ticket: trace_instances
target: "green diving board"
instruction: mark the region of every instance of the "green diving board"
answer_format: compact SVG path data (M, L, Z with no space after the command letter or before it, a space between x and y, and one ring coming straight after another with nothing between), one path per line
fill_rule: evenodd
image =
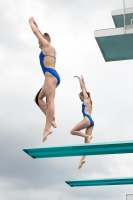
M124 27L124 9L120 9L118 10L113 10L111 13L114 23L116 28ZM131 25L132 21L131 23L131 19L133 19L133 8L128 8L128 13L125 14L125 20L126 26L127 26Z
M115 10L111 12L112 17L116 28L124 27L124 9L120 9L122 10Z
M74 187L90 186L100 186L115 185L126 185L133 184L133 177L127 177L123 178L114 178L98 179L82 180L75 180L65 181L69 186Z
M61 157L73 156L92 155L99 155L114 154L133 153L133 141L120 141L118 142L99 143L82 144L74 145L60 146L42 147L27 148L23 148L23 151L27 153L30 156L35 159L36 158L42 158Z
M99 30L95 31L94 34L96 41L104 58L104 59L106 62L113 61L128 60L133 59L133 28L131 28L125 29L124 27L122 28L107 29Z

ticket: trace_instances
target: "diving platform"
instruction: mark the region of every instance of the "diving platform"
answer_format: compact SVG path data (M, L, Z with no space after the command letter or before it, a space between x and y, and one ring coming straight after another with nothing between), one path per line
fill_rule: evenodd
M113 10L111 13L114 23L116 28L105 29L101 30L94 31L94 35L102 54L106 62L113 61L128 60L133 59L133 7L129 8L121 9L117 10Z
M129 26L133 25L132 22L133 24L132 18L133 20L133 8L128 8L128 13L124 13L124 9L115 10L111 11L111 14L116 28L124 27L125 26L124 23L124 14L125 16L125 20L126 26L130 25Z
M95 31L94 34L95 38L103 56L105 61L107 62L112 61L116 61L133 59L133 28L126 29L123 27L119 28L107 29L99 30Z
M76 145L59 146L43 147L24 148L23 147L23 151L33 158L35 159L38 158L44 158L63 157L76 156L89 155L87 156L95 155L99 155L116 154L133 153L133 141L121 141L117 142L99 143L80 144Z
M116 185L128 185L133 184L133 177L127 177L123 178L112 178L100 179L80 180L75 180L65 181L69 186L73 187L92 186L101 186Z

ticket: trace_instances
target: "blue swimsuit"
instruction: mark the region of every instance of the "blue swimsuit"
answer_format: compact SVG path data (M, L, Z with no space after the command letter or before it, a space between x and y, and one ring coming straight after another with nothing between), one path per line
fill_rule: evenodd
M56 70L52 69L54 68L49 68L45 67L43 63L45 56L48 56L56 58L54 56L46 55L44 55L42 51L41 51L39 55L40 63L40 64L42 68L43 73L45 74L45 72L49 72L51 74L55 77L56 77L57 81L57 85L61 84L60 83L60 77Z
M85 110L85 106L86 107L84 103L82 105L82 110L83 116L88 118L90 122L90 127L94 126L94 122L89 114L86 114L84 110Z

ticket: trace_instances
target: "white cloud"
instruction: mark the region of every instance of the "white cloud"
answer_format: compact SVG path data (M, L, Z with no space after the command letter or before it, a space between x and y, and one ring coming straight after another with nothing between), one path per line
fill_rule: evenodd
M0 145L2 149L0 153L1 157L0 174L1 179L0 186L0 200L15 199L53 199L57 200L62 199L69 199L94 200L109 199L124 200L127 193L132 193L132 186L122 186L86 188L71 188L64 183L64 180L69 179L124 176L131 176L132 172L132 162L131 155L121 155L99 156L87 157L87 161L82 170L77 170L78 163L80 158L60 158L40 160L34 160L28 157L21 148L30 146L74 144L83 142L83 138L77 137L70 135L71 128L82 119L81 107L81 103L78 98L80 90L78 83L72 76L83 74L92 97L93 103L93 118L95 122L94 135L92 142L97 142L121 140L127 140L132 139L132 101L133 97L132 61L115 62L105 63L98 46L94 38L94 30L105 28L115 27L111 18L111 10L122 8L122 1L107 1L103 0L99 1L94 0L90 2L86 0L66 1L37 1L33 0L27 1L14 0L10 1L6 0L1 0L0 5L0 22L1 26L0 37L0 82L1 102L0 107L1 129L0 127L1 135ZM34 16L41 30L49 32L52 38L52 43L55 47L57 51L57 68L62 80L57 92L55 101L56 107L56 117L58 127L43 145L41 141L45 122L45 118L34 102L34 96L43 84L43 76L38 59L39 50L37 40L30 29L28 19L32 15Z

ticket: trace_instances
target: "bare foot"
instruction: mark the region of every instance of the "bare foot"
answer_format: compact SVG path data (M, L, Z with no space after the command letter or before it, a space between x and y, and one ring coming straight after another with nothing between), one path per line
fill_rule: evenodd
M55 122L55 120L53 120L51 124L54 128L57 128L57 126Z
M48 135L52 133L52 130L45 130L43 135L43 139L42 142L44 142L47 138Z
M94 137L91 135L86 138L85 139L85 143L90 143L90 140Z
M85 160L81 160L79 164L78 169L81 169L83 165L85 162Z
M55 118L54 116L51 124L54 128L57 128L56 121L55 123Z
M86 133L84 137L85 137L86 140L89 136L87 134Z

